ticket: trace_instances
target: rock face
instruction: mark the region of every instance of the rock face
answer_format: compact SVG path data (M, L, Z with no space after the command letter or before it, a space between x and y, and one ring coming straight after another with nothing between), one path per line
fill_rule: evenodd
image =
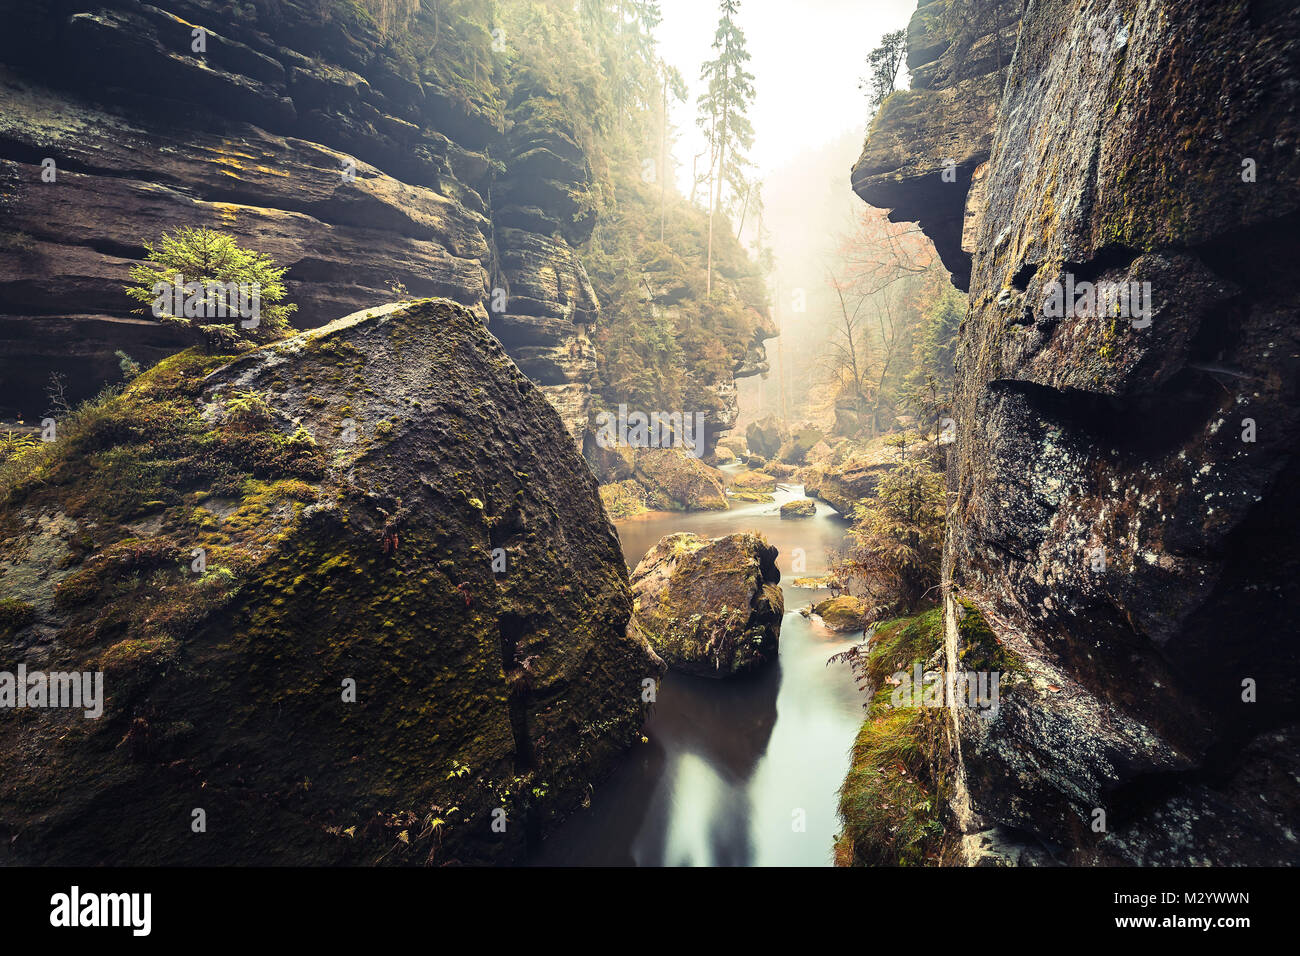
M843 516L851 518L854 506L863 499L873 497L880 477L898 462L898 452L887 444L888 438L883 436L868 443L842 442L819 461L803 468L798 475L807 495L825 501Z
M798 465L803 463L810 449L823 439L824 435L822 431L811 425L803 424L793 429L788 439L782 443L778 456L779 460L788 465Z
M4 2L0 8L11 28L0 43L0 202L10 240L0 256L2 410L35 413L49 369L66 372L75 400L118 377L114 346L147 363L177 349L181 340L133 315L122 290L130 266L144 256L143 243L180 224L217 227L288 267L286 283L299 325L313 327L352 311L392 301L398 282L414 296L445 295L488 315L493 230L486 202L491 179L486 147L500 137L505 120L493 104L472 102L457 91L409 81L363 7L284 0L235 6L202 0L152 5L120 0L94 5L60 0L39 5ZM194 27L208 29L205 54L192 52ZM54 162L53 183L41 179L46 159Z
M442 299L355 315L232 360L184 352L147 371L122 394L69 422L57 442L27 453L0 472L0 591L28 609L0 624L4 660L47 671L103 671L106 704L96 721L67 710L28 710L0 722L0 861L27 864L224 864L508 861L564 813L632 738L642 719L641 686L660 666L630 623L632 604L624 561L588 470L554 411L469 310ZM493 834L490 814L508 788L508 832ZM191 812L205 809L208 833L191 837Z
M69 401L78 402L120 378L117 350L146 365L189 344L177 330L151 322L123 292L129 270L147 254L143 244L182 225L215 227L286 267L287 300L298 305L294 323L305 329L406 296L446 296L476 311L560 413L571 436L582 444L597 374L592 332L601 308L582 260L601 190L573 123L537 71L495 49L489 5L376 0L180 0L29 3L0 0L6 30L0 33L0 417L38 418L45 408L49 373L65 374ZM737 414L732 376L724 371L716 380L692 381L692 401L710 411L709 434L728 427ZM766 370L762 339L776 334L769 319L754 312L730 370L737 376ZM193 30L202 28L206 49L196 53Z
M784 603L776 563L777 550L755 533L740 533L710 540L686 532L665 536L641 561L631 576L637 622L651 647L671 668L704 677L723 678L746 672L776 659Z
M761 420L751 423L746 431L745 440L749 453L770 460L778 455L782 446L789 438L789 433L776 416L769 416Z
M948 800L960 858L966 862L1296 864L1300 851L1293 834L1300 791L1293 772L1300 711L1300 652L1291 637L1300 587L1298 480L1300 305L1288 265L1299 251L1300 135L1295 90L1300 83L1300 11L1291 4L1034 2L1020 21L1014 57L1000 74L972 46L948 72L1001 101L988 126L927 105L945 92L935 82L896 102L877 123L853 179L863 197L921 222L953 269L957 188L928 172L942 156L965 156L965 169L987 164L965 201L974 210L970 308L960 339L956 450L950 461L946 667L960 669L963 615L976 614L1026 671L990 721L953 708ZM1063 314L1051 307L1054 284L1087 281L1108 286L1150 283L1147 316L1102 312L1085 296ZM920 58L942 45L914 19L908 42ZM1093 832L1097 809L1106 811L1106 832ZM895 142L909 146L888 171Z
M959 289L969 287L971 253L984 200L982 186L987 170L996 115L1016 45L1022 0L922 0L908 27L908 66L911 73L911 89L890 94L873 120L863 153L852 170L852 186L869 204L891 211L892 222L920 222Z

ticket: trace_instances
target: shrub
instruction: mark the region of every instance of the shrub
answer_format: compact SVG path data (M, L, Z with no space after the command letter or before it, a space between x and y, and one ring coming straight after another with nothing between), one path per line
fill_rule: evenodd
M933 470L923 459L914 458L901 462L880 478L875 497L860 502L855 509L855 524L852 530L855 546L846 565L851 572L865 581L869 592L878 605L877 613L909 613L934 594L940 579L944 526L945 484L943 475Z
M146 242L147 261L132 268L130 277L134 284L125 288L128 296L150 307L136 311L151 314L162 321L181 324L193 330L210 350L234 346L243 341L266 341L283 336L296 305L281 302L287 293L282 281L285 269L276 267L271 258L238 246L233 237L207 228L180 227L174 235L163 234L157 246ZM251 306L256 302L256 324L249 325L251 318L240 313L240 306ZM179 298L174 294L178 276L184 283L184 295Z

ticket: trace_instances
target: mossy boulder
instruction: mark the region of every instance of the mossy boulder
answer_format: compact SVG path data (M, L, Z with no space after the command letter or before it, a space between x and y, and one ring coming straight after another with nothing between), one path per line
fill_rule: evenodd
M944 711L934 708L893 705L891 675L929 664L942 647L943 611L930 610L909 618L895 619L878 625L869 643L857 646L844 656L870 695L867 714L851 752L850 766L840 792L839 811L844 827L835 844L834 859L837 866L921 865L938 863L952 838L943 828L943 805L953 762L944 740Z
M730 483L733 490L740 490L769 493L776 492L776 478L769 473L753 470L746 470L733 476Z
M711 540L686 532L665 536L640 562L631 576L637 621L649 644L671 668L700 676L722 678L750 671L776 658L784 604L776 562L777 550L754 532L739 533Z
M743 460L750 452L746 441L743 435L737 435L735 436L727 436L720 439L717 444L718 449L726 448L732 453L733 457L739 460Z
M802 425L792 431L788 440L782 443L776 457L782 462L789 466L797 466L804 462L809 451L823 439L824 435L823 431L811 425Z
M626 566L592 478L556 413L471 312L443 299L361 313L233 359L184 352L143 373L124 390L61 421L60 439L0 465L0 589L34 608L22 614L51 639L22 645L5 630L0 653L33 669L105 672L105 708L99 720L64 710L30 710L0 724L0 862L27 864L347 864L511 861L577 802L639 730L643 682L661 667L633 628ZM254 394L265 414L232 416ZM506 808L507 832L493 833L492 811ZM192 813L206 813L207 833L191 833Z
M779 512L781 519L806 519L814 517L816 513L816 504L812 499L803 498L787 502L781 505Z
M652 507L663 510L726 510L728 506L720 475L712 468L678 448L641 448L636 450L635 463L635 479L646 489L648 502Z
M841 594L814 605L813 611L829 629L841 632L850 632L863 629L867 608L861 600L848 594Z
M753 423L748 426L745 436L747 447L751 454L770 459L777 456L782 446L789 437L789 431L776 416L769 416Z

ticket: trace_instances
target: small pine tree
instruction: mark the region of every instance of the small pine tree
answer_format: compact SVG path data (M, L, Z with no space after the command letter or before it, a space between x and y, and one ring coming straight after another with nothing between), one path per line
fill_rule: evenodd
M875 497L860 502L855 510L852 534L856 544L848 564L854 574L864 580L881 613L911 613L931 597L940 580L945 512L945 483L943 475L933 470L925 460L914 456L903 460L880 478Z
M282 301L287 293L283 283L284 268L277 268L270 257L239 247L232 236L207 228L182 226L173 235L163 234L156 246L146 242L147 261L132 268L129 276L134 284L125 288L128 296L150 307L136 311L141 314L151 314L162 321L179 323L195 331L210 349L233 347L243 341L262 342L281 337L289 329L288 318L298 307ZM255 294L257 306L256 323L239 313L238 304L250 302ZM217 284L229 289L233 285L247 291L247 297L236 301L234 296L212 291ZM188 286L186 297L178 297L173 294L178 278Z
M868 57L868 75L860 80L859 86L866 90L870 109L872 113L879 109L884 100L895 90L898 76L906 59L907 51L907 38L905 29L884 34L878 47L871 51Z

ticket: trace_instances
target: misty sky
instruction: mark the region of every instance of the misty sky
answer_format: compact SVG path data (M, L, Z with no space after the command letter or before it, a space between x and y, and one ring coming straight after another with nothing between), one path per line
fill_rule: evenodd
M851 128L865 133L865 98L857 83L865 71L865 57L885 32L904 28L916 7L916 0L743 0L738 20L747 37L757 95L750 115L756 139L750 155L760 177L807 149L822 144ZM695 125L700 63L714 55L711 46L719 12L715 0L661 0L663 21L656 33L662 56L681 71L691 90L686 104L675 104L672 118L679 130L675 154L680 166L678 180L681 190L689 195L692 158L704 149L704 138Z

